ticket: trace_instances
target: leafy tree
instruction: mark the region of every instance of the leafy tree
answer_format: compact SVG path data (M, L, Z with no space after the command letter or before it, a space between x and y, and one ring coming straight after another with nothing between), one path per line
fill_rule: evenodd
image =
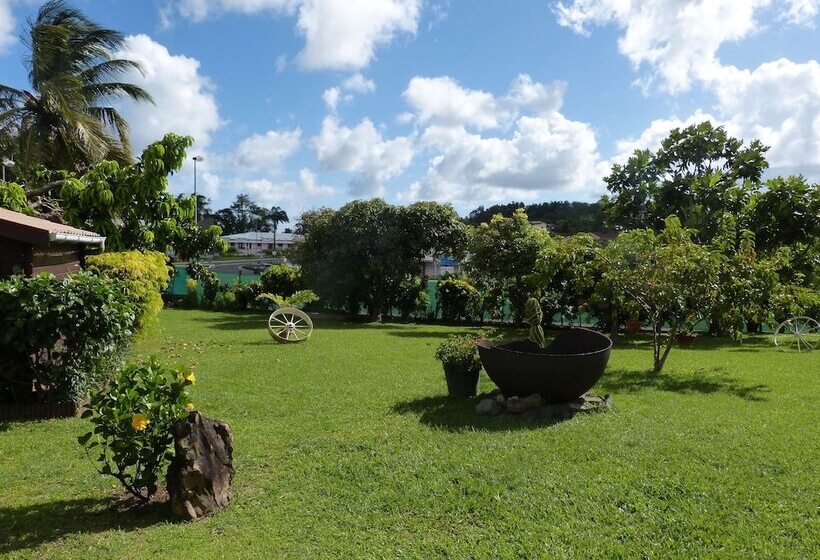
M456 320L467 317L470 309L476 297L478 297L478 292L474 286L466 279L453 275L447 275L438 282L436 291L437 307L441 310L442 318L449 320Z
M717 287L714 304L712 308L710 330L715 333L724 333L739 338L746 327L765 323L771 316L772 301L780 287L779 271L786 267L790 260L790 251L783 246L769 258L761 257L755 249L755 235L752 231L738 228L736 219L730 214L725 214L720 221L720 230L712 244L711 248L718 264Z
M557 312L565 316L576 316L580 310L579 300L590 299L592 292L592 284L587 277L590 271L588 264L594 261L598 250L592 235L580 233L569 237L555 237L553 242L542 249L536 261L533 282L542 292L541 303L548 321Z
M28 177L38 164L53 169L80 171L106 159L127 165L133 160L128 139L128 124L115 108L106 104L112 98L126 97L139 102L151 102L151 96L138 86L117 80L121 75L134 70L141 71L139 64L130 60L116 58L112 55L123 45L123 35L116 31L103 28L61 0L51 0L41 7L35 20L29 22L26 43L30 51L25 63L29 71L30 91L0 84L0 136L13 143L17 156L16 174Z
M652 328L654 371L661 372L678 332L692 325L709 312L714 304L717 284L717 266L712 254L705 248L692 241L692 232L683 228L678 218L673 216L666 219L664 228L658 235L651 229L638 229L623 233L598 253L599 267L602 272L601 284L611 292L626 294L647 316ZM669 327L664 337L662 329L665 323Z
M742 140L729 136L722 127L716 127L707 121L687 128L672 130L657 151L636 150L626 163L613 165L610 175L605 178L607 188L611 194L602 201L607 218L614 225L627 229L647 227L657 231L663 229L666 216L678 215L684 227L696 229L701 240L707 243L717 232L716 217L728 212L736 215L740 214L768 165L765 159L766 147L755 139L746 148Z
M524 304L533 288L531 280L539 254L553 242L546 230L531 225L524 210L520 208L509 218L497 214L487 223L483 223L471 232L468 247L470 258L466 264L470 274L479 280L492 279L502 282L507 295L511 302L518 322L523 318Z
M446 254L459 255L463 253L466 236L463 225L452 207L435 203L420 203L405 207L392 206L379 199L352 201L338 210L322 209L305 213L301 219L301 228L306 238L297 248L296 259L302 266L307 285L315 289L328 304L346 308L355 316L363 303L372 319L387 312L405 276L417 274L421 271L424 256L428 254Z
M408 321L411 314L415 313L420 314L424 314L429 304L429 296L427 292L427 277L414 276L407 274L402 280L395 295L395 300L391 303L399 310L402 321Z
M480 206L469 213L465 221L470 225L476 226L484 222L488 222L494 215L499 214L509 217L519 208L524 208L529 220L543 222L549 226L554 232L564 234L572 234L580 232L590 232L605 231L600 203L590 203L575 201L553 201L526 205L521 202L515 202L487 207Z
M268 212L268 218L272 224L274 237L273 236L273 240L274 250L276 247L276 236L279 223L289 223L289 218L287 214L283 209L278 206L273 206Z

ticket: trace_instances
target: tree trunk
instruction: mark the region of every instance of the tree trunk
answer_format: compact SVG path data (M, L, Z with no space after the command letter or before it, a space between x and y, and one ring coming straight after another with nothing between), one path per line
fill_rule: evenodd
M614 304L610 303L610 337L613 342L617 341L618 337L618 329L619 321L618 310Z

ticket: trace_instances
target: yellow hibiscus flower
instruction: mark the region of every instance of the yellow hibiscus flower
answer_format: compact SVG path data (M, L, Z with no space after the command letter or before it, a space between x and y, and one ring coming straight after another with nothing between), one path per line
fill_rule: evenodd
M184 380L188 381L190 384L194 384L196 380L196 376L193 372L189 372L184 378Z
M193 403L187 403L186 408L187 411L193 411L195 408Z
M150 421L146 415L141 413L137 413L132 415L132 426L134 430L139 431L144 431L150 422Z

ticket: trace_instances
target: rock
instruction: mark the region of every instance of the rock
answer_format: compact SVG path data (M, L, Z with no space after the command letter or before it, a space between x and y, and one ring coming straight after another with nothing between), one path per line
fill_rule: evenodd
M523 398L515 397L511 397L507 399L505 405L508 412L518 414L539 408L543 404L543 400L540 394L534 394Z
M194 411L186 418L178 421L173 427L175 456L168 469L167 484L172 514L182 518L193 520L220 510L227 506L231 497L230 488L234 472L232 461L233 441L231 430L224 422L209 419Z
M494 399L485 398L480 401L476 406L476 413L480 415L496 415L502 412L502 408L500 404Z

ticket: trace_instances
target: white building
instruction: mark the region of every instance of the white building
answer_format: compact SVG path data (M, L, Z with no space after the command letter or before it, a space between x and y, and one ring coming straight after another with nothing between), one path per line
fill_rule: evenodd
M275 253L291 248L303 240L302 236L290 233L276 233L274 242L274 232L246 232L242 233L221 236L228 243L229 251L235 252L240 254L255 255L263 255Z

